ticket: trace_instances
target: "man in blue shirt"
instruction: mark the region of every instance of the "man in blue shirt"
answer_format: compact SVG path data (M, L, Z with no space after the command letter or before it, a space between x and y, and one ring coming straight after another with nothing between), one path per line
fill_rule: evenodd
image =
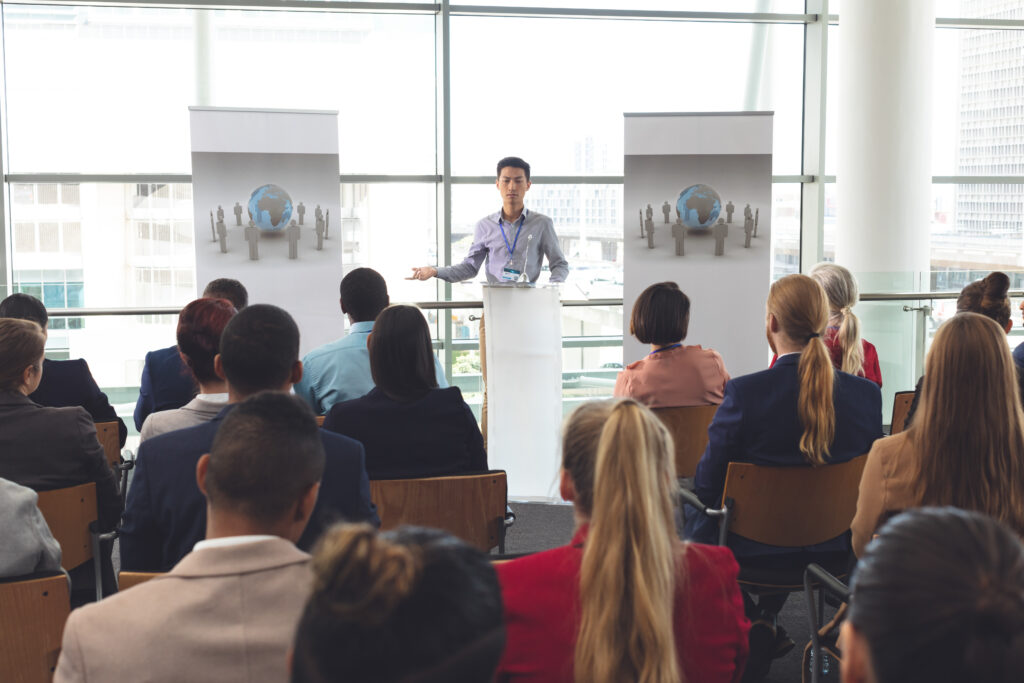
M524 196L531 186L529 164L517 157L506 157L498 162L496 186L502 197L502 210L481 218L475 227L474 240L465 259L460 264L444 267L429 266L414 268L410 279L425 280L434 277L450 282L459 282L475 277L486 260L485 273L489 284L517 282L524 273L529 283L535 283L540 275L543 259L547 258L553 283L564 282L568 274L568 263L562 252L550 218L524 208Z
M343 314L347 315L351 325L348 335L311 351L303 359L304 375L294 388L295 393L307 401L317 415L325 415L335 403L362 397L375 387L371 374L367 341L377 315L390 304L386 282L380 274L369 268L358 268L345 275L340 286L340 305ZM442 388L448 386L444 373L435 357L437 385Z

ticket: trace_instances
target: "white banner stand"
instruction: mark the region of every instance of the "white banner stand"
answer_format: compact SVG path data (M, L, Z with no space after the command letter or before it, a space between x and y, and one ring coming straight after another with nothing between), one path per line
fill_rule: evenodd
M562 419L561 328L560 291L554 287L484 286L483 293L486 340L488 419L488 462L490 467L507 471L509 497L518 499L551 498L556 495L557 474L560 463L560 428Z

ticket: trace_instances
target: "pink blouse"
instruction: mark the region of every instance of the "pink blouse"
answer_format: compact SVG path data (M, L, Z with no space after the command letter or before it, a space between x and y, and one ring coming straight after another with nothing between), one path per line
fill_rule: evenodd
M630 364L619 374L614 391L615 397L630 397L652 408L718 404L722 402L726 382L730 379L720 355L716 351L695 345L667 349L651 354L640 360Z

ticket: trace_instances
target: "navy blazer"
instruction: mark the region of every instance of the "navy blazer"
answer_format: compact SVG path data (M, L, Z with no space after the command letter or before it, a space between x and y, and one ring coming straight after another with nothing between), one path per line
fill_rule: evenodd
M206 500L196 484L196 466L201 455L208 452L223 418L234 407L229 405L211 421L195 426L155 436L140 444L132 485L129 490L120 536L122 570L167 572L206 536ZM321 430L326 460L318 498L309 522L297 544L303 550L310 550L323 531L337 521L367 521L379 527L380 522L370 496L362 445L346 437Z
M191 400L197 393L197 388L190 372L180 358L177 346L147 352L140 382L140 391L134 413L134 419L137 430L141 430L146 417L153 412L180 408Z
M708 430L709 442L695 474L695 492L706 505L720 506L729 461L774 466L809 466L798 446L803 430L797 411L799 388L798 367L799 353L781 356L773 368L730 380L726 385L724 398ZM828 460L832 463L841 463L868 452L873 442L882 436L881 396L879 387L875 382L835 370L833 396L836 419L834 440L830 446ZM737 557L792 553L793 549L765 546L731 534L729 544ZM687 534L696 541L714 543L717 537L717 523L700 514L688 515ZM805 549L811 553L849 550L849 533L836 539Z
M48 407L66 407L81 406L91 415L93 422L118 422L120 447L125 445L127 434L127 428L96 383L84 359L59 361L44 359L42 377L39 387L28 397L36 403Z
M480 430L470 408L465 402L458 387L435 388L418 400L400 402L392 399L376 386L363 397L334 404L325 418L324 429L346 435L362 443L366 451L366 466L371 479L385 479L441 476L488 471L487 458Z

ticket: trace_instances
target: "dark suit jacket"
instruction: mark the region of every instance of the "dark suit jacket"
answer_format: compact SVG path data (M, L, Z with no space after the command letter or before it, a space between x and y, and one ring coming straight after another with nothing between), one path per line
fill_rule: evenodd
M191 374L180 358L177 346L167 348L153 351L147 353L140 383L140 391L134 414L135 427L140 430L145 419L150 413L180 408L192 399L198 391Z
M391 399L376 387L363 397L335 404L325 418L324 429L346 435L362 443L366 451L366 467L371 479L381 479L443 476L471 472L486 472L488 468L481 432L469 407L464 401L460 390L456 387L434 389L421 399L403 403Z
M196 484L196 466L200 456L209 451L216 433L225 415L233 408L229 405L210 422L153 437L140 444L132 486L129 490L120 539L122 570L167 572L192 549L195 543L206 537L206 500ZM297 546L308 551L327 527L338 521L366 521L376 525L381 524L371 501L362 445L348 438L321 430L326 460L318 499L311 518Z
M96 482L99 522L103 532L114 528L121 514L122 504L114 474L97 439L94 422L81 406L54 408L41 406L19 393L0 391L0 477L37 491L46 491L92 482Z
M91 415L94 422L118 422L120 446L124 446L127 435L127 429L124 423L116 414L107 397L98 387L84 359L61 361L44 359L42 377L39 387L29 398L38 404L49 407L60 407L81 406Z
M367 395L335 403L324 420L324 428L355 439L367 450L367 471L372 479L395 479L437 476L487 471L487 454L483 449L483 436L458 387L433 389L423 398L402 403L388 397L376 386Z
M695 474L695 492L706 505L720 505L728 464L734 461L773 466L808 466L798 447L803 430L797 411L799 384L797 370L800 354L781 356L771 369L732 379L726 385L725 396L708 430L709 442ZM829 462L841 463L868 452L873 442L882 436L880 388L874 382L835 370L834 378L835 436L830 448ZM694 540L714 543L717 535L717 524L700 514L688 515L687 532ZM755 543L733 535L729 543L737 557L790 553L794 551ZM811 552L849 551L849 533L841 537L806 549Z

